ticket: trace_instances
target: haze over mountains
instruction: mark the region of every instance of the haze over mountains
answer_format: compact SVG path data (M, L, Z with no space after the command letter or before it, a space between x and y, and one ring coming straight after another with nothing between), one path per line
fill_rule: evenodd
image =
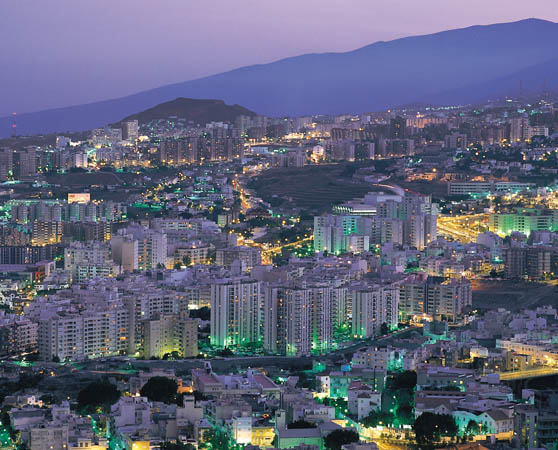
M271 116L352 113L380 110L414 102L430 102L438 104L472 103L504 95L518 95L520 79L525 92L541 91L544 82L549 90L558 90L558 55L555 50L558 39L558 23L534 19L529 19L511 23L472 27L433 34L380 42L346 53L309 54L282 60L269 64L250 66L200 79L161 87L118 99L27 114L18 117L18 134L28 134L82 130L104 125L178 97L223 99L227 104L240 104L254 112ZM10 135L11 117L0 118L0 137Z

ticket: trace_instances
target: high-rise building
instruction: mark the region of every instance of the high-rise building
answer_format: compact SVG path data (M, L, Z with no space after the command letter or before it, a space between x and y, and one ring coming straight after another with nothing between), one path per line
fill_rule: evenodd
M257 281L241 280L234 281L230 280L225 280L211 285L211 333L210 338L211 344L220 347L234 346L260 342L261 338L262 312L261 308L262 304L261 283Z
M368 286L358 286L350 290L352 302L352 333L353 337L366 338L379 334L383 323L390 329L396 327L398 322L398 318L399 298L400 294L398 286L380 286L376 285Z
M502 248L502 258L504 265L504 270L506 278L515 279L522 279L526 277L533 279L541 279L547 274L552 272L552 268L551 264L552 258L552 252L550 248L535 246L513 246Z
M392 118L390 122L390 138L395 139L402 139L406 137L406 131L407 121L405 118L397 116L399 117Z
M120 266L111 259L110 252L110 246L106 243L97 241L93 241L86 243L75 241L65 248L64 257L64 267L66 271L70 272L73 282L80 282L91 278L100 277L112 277L120 274Z
M161 163L165 165L174 166L182 165L195 161L190 158L187 158L186 151L186 147L187 145L184 140L165 140L161 142L160 147L159 154Z
M311 348L312 352L320 354L325 353L333 348L333 327L334 321L333 319L334 307L332 303L332 290L328 285L322 286L318 285L309 287L310 295L310 308Z
M378 145L378 154L383 157L402 156L410 155L414 154L414 141L410 139L380 139Z
M280 355L293 356L309 355L311 351L311 322L310 318L311 298L309 289L290 287L269 287L265 288L263 315L263 345L266 350Z
M435 277L429 277L426 284L427 290L427 295L425 305L425 312L432 317L455 321L458 316L465 312L465 308L472 306L472 286L470 281L464 278L460 279L453 278L449 279L442 279Z
M542 390L540 391L535 391L534 401L532 405L522 405L516 408L514 419L514 433L518 441L518 445L522 448L552 448L558 441L558 391L554 390Z
M62 222L52 221L34 221L32 224L32 245L42 246L52 244L60 243L63 235L63 226Z
M187 313L179 314L158 314L148 320L144 324L144 340L143 353L146 358L156 357L161 358L165 355L176 352L183 358L192 358L197 356L198 352L198 324L197 320L189 319Z
M0 150L0 182L3 182L13 175L13 150L9 148L2 147Z
M28 181L33 180L36 176L36 151L34 147L27 147L26 149L19 150L13 153L13 168L14 178L18 180L24 180Z
M131 272L139 269L138 246L138 241L131 236L116 235L110 240L112 257L115 263L119 264L124 272Z
M138 120L131 120L122 122L122 139L127 140L134 140L138 139L139 135L139 125Z
M250 270L255 267L261 265L261 249L252 247L242 246L220 249L216 251L216 264L228 268L236 261L240 261L247 270Z
M128 269L132 270L136 265L131 263L130 259L135 252L135 244L130 244L131 239L137 241L137 268L140 270L148 270L155 269L159 267L165 267L167 262L167 237L165 233L137 225L132 225L118 231L118 239L113 238L115 251L116 259L120 264L125 264ZM126 239L121 238L126 236Z
M410 277L401 283L399 289L399 313L404 321L408 316L426 314L438 319L442 318L449 320L454 321L472 305L472 286L470 281L464 278L455 278L447 279L440 277L428 277L422 274L418 274Z
M467 147L468 143L466 134L457 133L453 133L445 136L445 147L451 149L459 150L464 151Z
M529 118L525 117L519 117L517 118L512 118L510 122L511 126L510 127L510 142L519 142L528 139Z
M370 236L372 228L372 220L366 217L343 215L341 216L331 215L314 216L314 250L321 252L326 252L337 254L348 252L357 253L368 251L370 242Z

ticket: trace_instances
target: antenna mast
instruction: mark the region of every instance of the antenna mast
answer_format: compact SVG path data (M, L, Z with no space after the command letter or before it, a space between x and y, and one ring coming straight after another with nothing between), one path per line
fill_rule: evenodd
M17 114L15 111L13 114L12 131L12 137L15 138L17 137Z

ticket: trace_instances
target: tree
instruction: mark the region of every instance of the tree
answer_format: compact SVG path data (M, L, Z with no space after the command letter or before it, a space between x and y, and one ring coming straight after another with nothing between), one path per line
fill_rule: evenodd
M457 437L458 427L454 419L451 415L443 414L437 414L429 412L425 412L417 418L413 427L416 437L417 444L427 446L432 446L437 443L439 443L442 437Z
M288 430L289 429L299 429L316 428L316 424L308 422L302 419L298 420L293 422L287 425Z
M414 421L413 407L409 404L405 404L400 406L397 408L396 416L399 421L400 425L401 424L411 425Z
M196 403L205 400L209 399L208 398L206 395L199 391L195 390L193 391L194 399Z
M42 403L45 404L54 404L56 403L56 399L53 395L49 394L44 394L40 397L40 401L44 402Z
M373 428L379 425L388 426L392 425L395 419L394 415L388 412L372 411L368 416L361 420L361 424L366 427L370 427Z
M149 379L147 383L141 388L140 392L141 396L147 397L151 401L163 402L169 404L173 402L177 393L178 386L175 380L169 378L158 376L156 376Z
M230 348L226 347L216 352L217 356L224 357L230 357L234 356L234 353Z
M164 354L162 358L164 360L174 360L179 359L181 358L181 354L177 351L172 351L172 352Z
M411 371L407 370L395 376L392 382L394 389L407 389L411 390L416 386L417 382L417 375L415 371Z
M387 323L383 322L381 325L380 329L380 333L381 335L385 335L388 334L389 330Z
M349 429L340 429L332 432L326 436L324 440L325 446L328 450L340 450L343 445L352 443L359 442L359 435L356 431Z
M476 421L472 420L469 420L466 427L465 434L470 437L470 436L474 436L480 434L480 429L479 425Z
M185 444L179 441L175 442L164 441L160 446L160 450L195 450L195 447L191 444Z
M227 433L220 429L215 428L209 430L203 434L203 443L199 447L200 449L223 450L230 450L231 446L230 438Z
M309 389L314 389L315 385L315 379L309 377L306 372L302 371L292 374L299 377L298 378L297 387Z
M186 254L183 258L183 262L185 266L190 266L192 263L191 258L187 255Z
M93 410L99 408L106 412L109 410L110 406L117 402L121 394L115 385L105 380L106 381L96 381L91 383L79 392L78 397L78 406L87 410Z

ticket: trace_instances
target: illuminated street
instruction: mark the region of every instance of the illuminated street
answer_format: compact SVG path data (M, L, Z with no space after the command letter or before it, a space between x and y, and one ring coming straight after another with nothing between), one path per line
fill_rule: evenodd
M546 367L548 368L541 368L519 371L508 372L504 372L499 374L500 380L505 381L509 381L523 379L540 377L556 375L558 374L558 368Z
M439 216L437 226L438 234L442 236L446 236L464 243L475 242L477 235L488 230L488 214L473 214L471 215Z

